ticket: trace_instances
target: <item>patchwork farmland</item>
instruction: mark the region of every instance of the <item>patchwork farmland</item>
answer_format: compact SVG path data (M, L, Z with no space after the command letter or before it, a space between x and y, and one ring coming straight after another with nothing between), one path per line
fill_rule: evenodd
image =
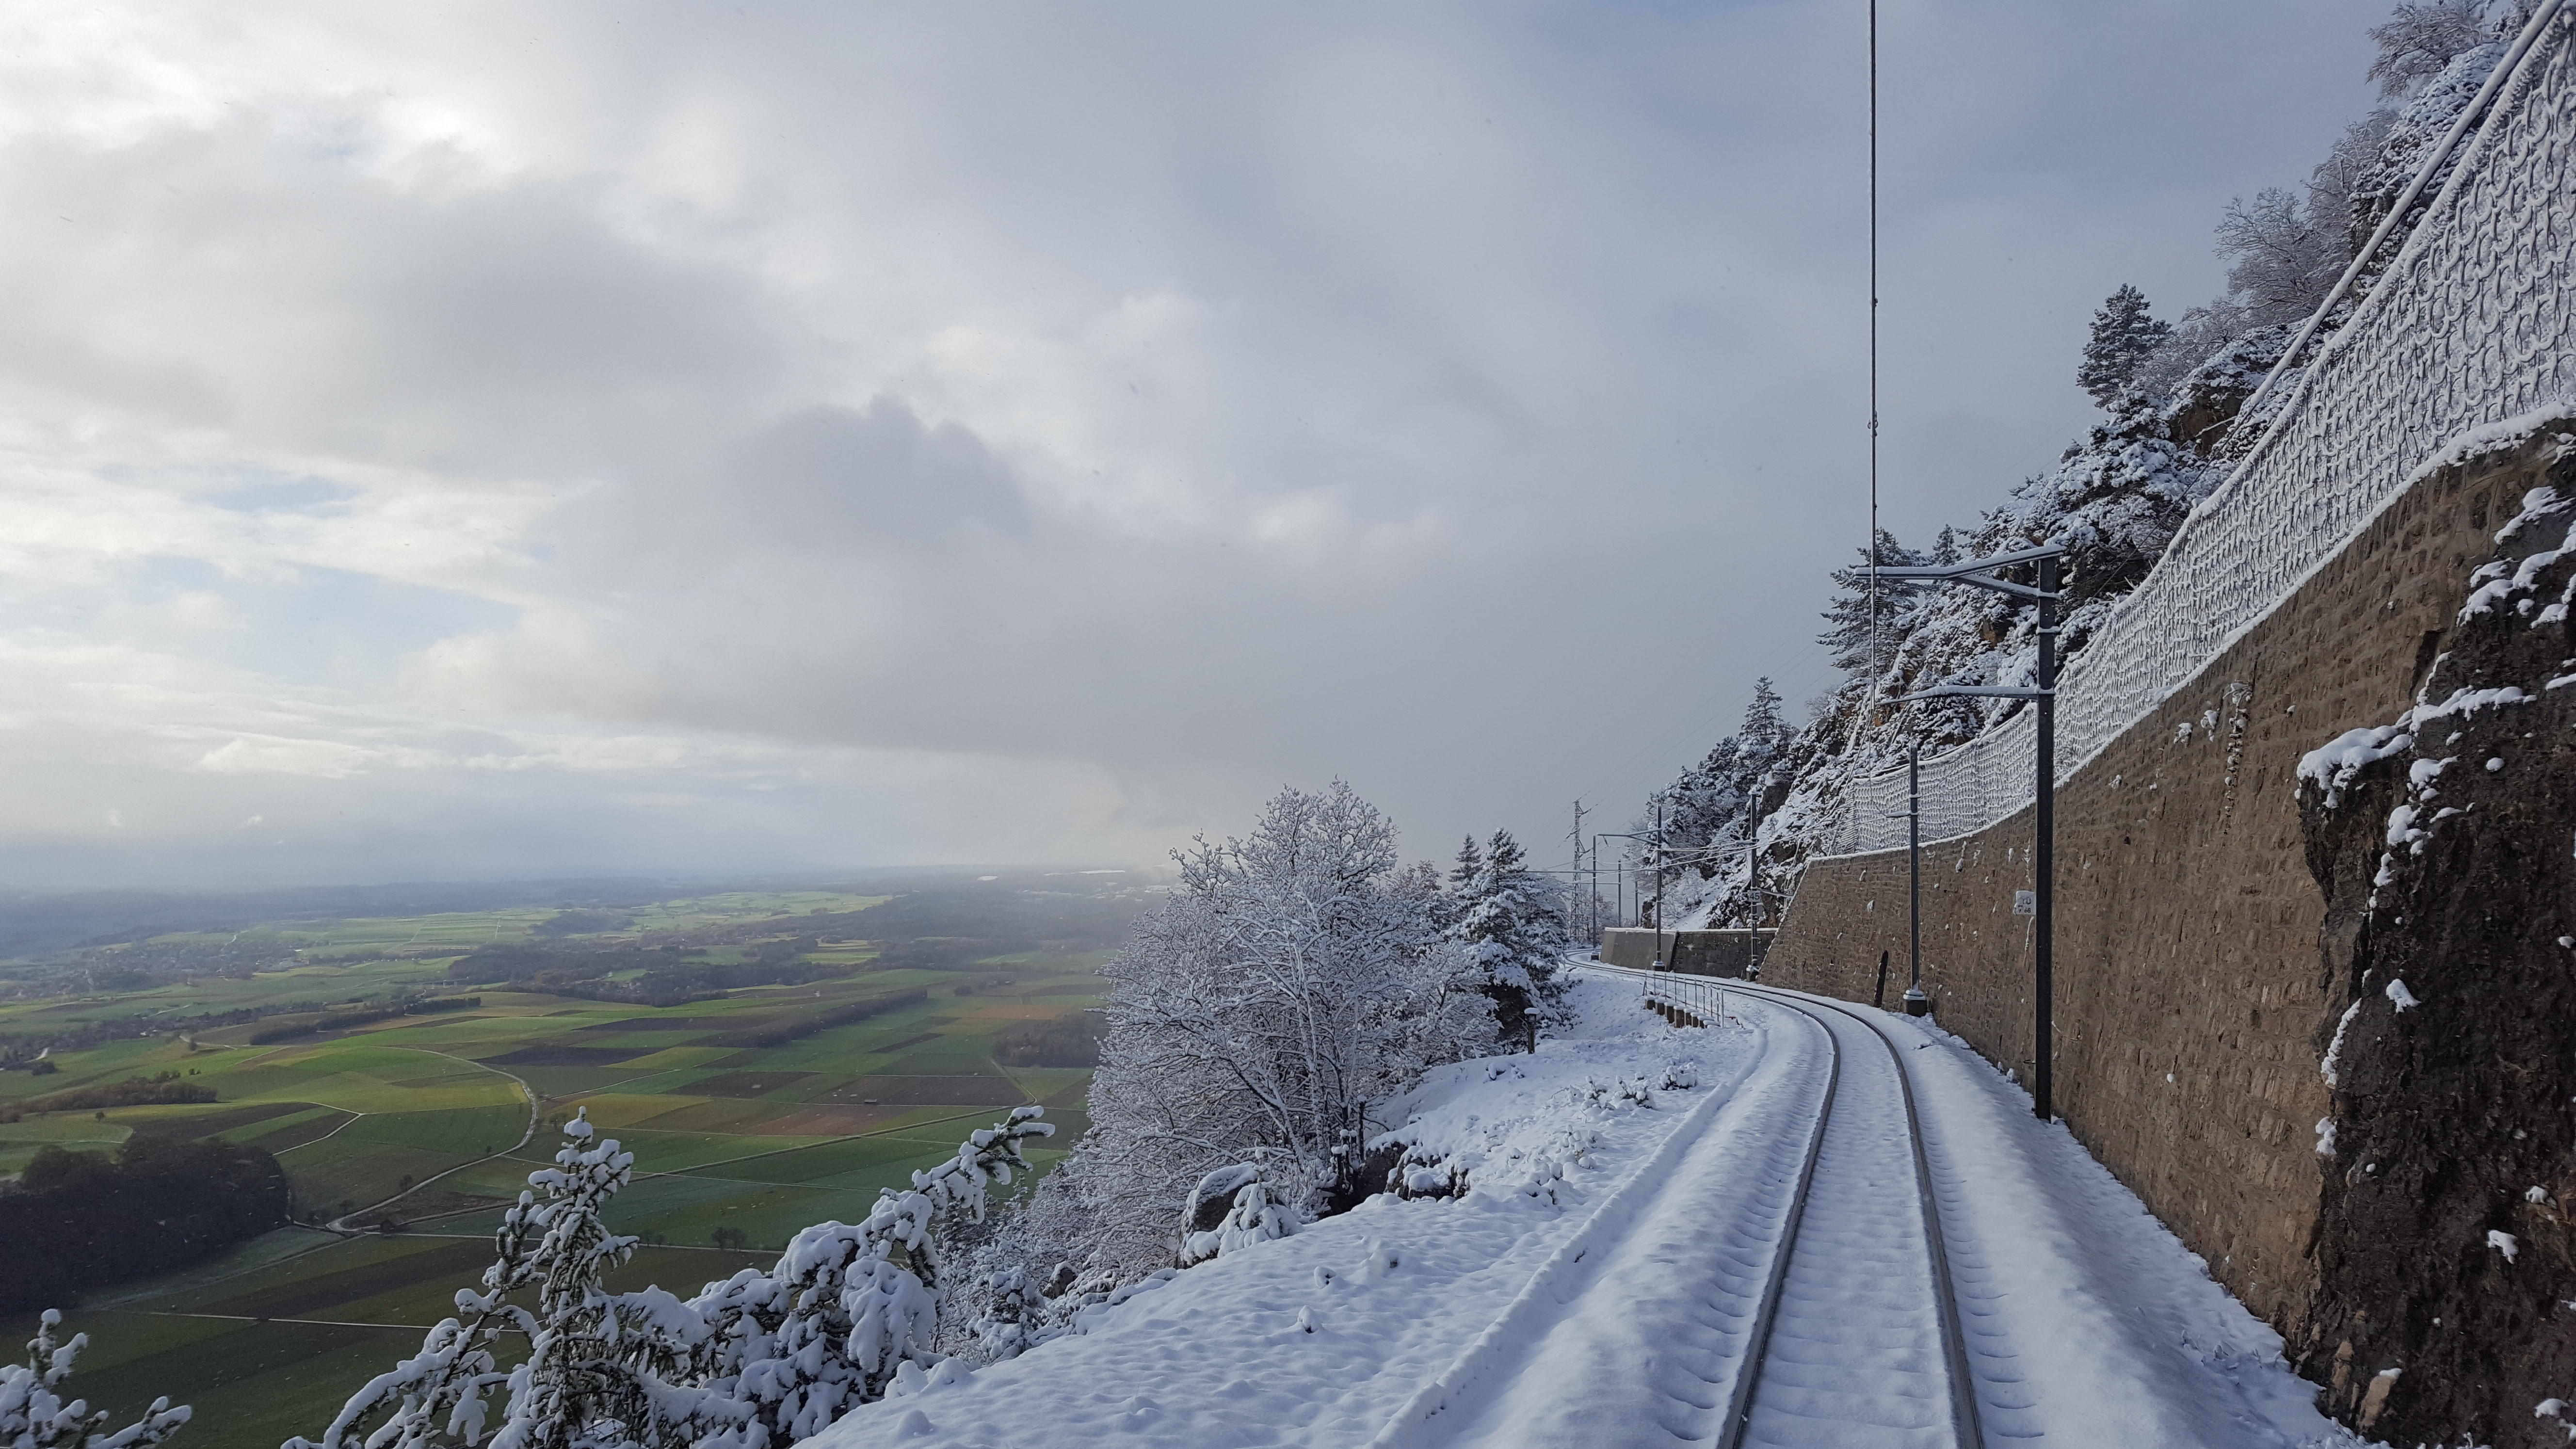
M72 1031L91 1044L1 1073L0 1173L16 1173L44 1146L111 1152L138 1131L248 1143L275 1153L291 1184L296 1222L178 1275L99 1288L65 1309L94 1345L81 1364L85 1393L117 1409L165 1392L199 1406L192 1441L263 1448L320 1427L340 1398L415 1346L482 1269L504 1207L561 1142L556 1127L579 1112L636 1153L636 1178L608 1219L647 1244L619 1278L685 1292L768 1256L804 1225L862 1214L880 1189L952 1154L962 1135L1022 1102L1042 1102L1061 1131L1044 1167L1081 1131L1090 1068L996 1042L1100 1004L1099 966L1140 899L999 890L984 895L735 892L634 904L609 913L548 908L275 924L203 939L233 951L266 939L289 951L269 971L168 981L0 1004L0 1043ZM723 972L765 962L787 981L700 992L668 1006L599 997L644 987L653 967L620 969L567 994L475 979L476 963L507 947L666 953L683 970ZM213 1093L212 1101L44 1111L39 1098L164 1073ZM168 954L193 942L173 932L124 947ZM23 1313L0 1327L25 1338L33 1318Z

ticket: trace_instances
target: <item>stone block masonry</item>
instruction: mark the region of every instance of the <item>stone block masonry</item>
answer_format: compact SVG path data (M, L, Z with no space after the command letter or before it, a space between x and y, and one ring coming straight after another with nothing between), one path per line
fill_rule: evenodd
M1646 928L1613 928L1605 930L1595 958L1618 966L1645 970L1657 962L1659 950L1665 969L1684 974L1742 978L1750 968L1758 969L1772 940L1778 936L1777 929L1712 929L1657 932Z
M2319 1058L2355 992L2350 964L2359 921L2330 915L2319 875L2331 866L2301 815L2300 757L2355 727L2386 725L2411 705L2455 635L2471 572L2497 551L2496 531L2547 478L2559 447L2546 427L2534 436L2421 477L2256 625L2059 789L2055 1077L2058 1108L2073 1133L2209 1264L2211 1273L2284 1334L2292 1355L2320 1377L2321 1296L2338 1322L2369 1311L2367 1287L2324 1282L2321 1205L2335 1157L2320 1155L2317 1124L2334 1110ZM2014 914L2014 893L2032 888L2030 810L1923 851L1924 981L1939 1022L2024 1082L2033 1071L2032 919ZM1901 984L1907 957L1907 868L1902 850L1819 860L1808 866L1762 974L1770 982L1866 1003L1885 951ZM2454 1397L2444 1439L2485 1416ZM2432 1429L2393 1410L2376 1433ZM2361 1413L2356 1393L2334 1404L2350 1420Z

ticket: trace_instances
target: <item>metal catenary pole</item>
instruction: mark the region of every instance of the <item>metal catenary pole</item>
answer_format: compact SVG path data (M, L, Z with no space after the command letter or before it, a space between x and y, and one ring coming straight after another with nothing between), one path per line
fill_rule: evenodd
M2053 1120L2053 821L2056 605L2059 599L2061 547L2048 544L1948 566L1874 569L1873 573L1886 578L1962 583L1989 589L2037 604L2037 687L1942 686L1898 697L1897 703L1944 697L1996 697L2031 701L2038 707L2035 770L2034 913L2034 1114L2042 1121ZM2022 564L2037 565L2037 587L2002 579L1993 571Z
M1597 948L1600 943L1600 933L1598 887L1598 844L1596 840L1589 862L1588 875L1580 878L1585 892L1583 914L1589 925L1589 938Z
M2053 554L2038 560L2039 589L2037 642L2038 726L2036 775L2035 946L2035 1031L2037 1052L2034 1091L2034 1113L2042 1122L2053 1120L2053 842L2055 658L2056 627L2054 613L2058 590L2058 558Z
M1614 904L1613 920L1623 927L1632 925L1641 927L1644 907L1643 883L1634 879L1642 873L1628 866L1613 864ZM1597 913L1597 873L1601 852L1601 840L1612 839L1652 842L1660 838L1660 821L1657 835L1634 832L1594 832L1592 851L1596 881L1595 897ZM1628 911L1632 901L1637 910L1633 921ZM1596 928L1596 943L1600 933Z
M1909 924L1910 929L1909 986L1904 998L1906 1014L1918 1017L1928 1014L1930 1004L1921 984L1919 740L1909 745L1908 780L1908 808L1910 899Z
M1765 903L1760 885L1758 833L1762 800L1771 782L1771 776L1767 773L1756 782L1753 795L1748 805L1747 845L1748 863L1748 892L1751 898L1753 914L1751 928L1757 931L1762 927Z
M1664 825L1664 802L1660 794L1656 797L1656 821L1654 839L1655 863L1655 886L1654 907L1656 919L1655 969L1662 969L1665 957L1663 943L1665 920L1663 905Z
M1583 881L1584 843L1581 825L1584 809L1579 798L1573 804L1574 824L1571 832L1573 857L1566 888L1569 895L1581 888ZM1586 912L1578 906L1571 911L1571 925L1579 927L1586 919Z

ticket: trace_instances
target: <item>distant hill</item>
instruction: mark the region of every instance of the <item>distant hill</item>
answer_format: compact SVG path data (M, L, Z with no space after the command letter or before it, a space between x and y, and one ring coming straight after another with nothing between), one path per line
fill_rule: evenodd
M0 889L0 959L42 959L79 947L118 944L173 932L234 930L287 921L422 915L540 905L570 911L619 911L679 896L750 890L820 887L874 895L934 894L895 915L942 918L952 925L990 926L996 886L1005 894L1031 890L1082 895L1114 894L1140 874L1065 874L1020 867L986 882L994 867L887 867L866 872L723 878L578 878L528 881L418 882L360 886L311 886L240 892L193 892L110 889L46 892ZM1004 930L1005 938L1026 934L1026 930ZM946 932L984 936L983 930ZM926 928L911 934L942 934Z

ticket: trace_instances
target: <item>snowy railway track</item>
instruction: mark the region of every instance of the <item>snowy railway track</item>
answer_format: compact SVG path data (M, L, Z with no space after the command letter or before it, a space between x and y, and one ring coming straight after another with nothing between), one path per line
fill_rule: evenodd
M1898 1043L1862 1013L1819 998L1731 981L1726 990L1793 1015L1823 1034L1828 1068L1795 1190L1772 1241L1765 1284L1750 1310L1749 1347L1739 1358L1713 1435L1681 1434L1721 1446L1879 1446L1983 1448L1978 1411L1919 1114Z
M1287 1238L1189 1270L1022 1356L854 1413L817 1445L844 1449L1028 1449L1068 1443L1354 1445L1409 1449L1702 1445L1923 1446L2045 1442L2101 1449L2360 1447L2313 1408L2315 1387L2290 1373L2279 1337L2230 1299L2201 1263L2062 1128L2033 1120L2028 1098L1971 1053L1909 1021L1778 990L1726 983L1748 1030L1672 1031L1640 1009L1634 975L1584 969L1567 1031L1533 1055L1444 1069L1402 1107L1441 1152L1485 1150L1483 1180L1452 1199L1378 1197ZM1599 1150L1537 1194L1519 1174L1581 1138Z

